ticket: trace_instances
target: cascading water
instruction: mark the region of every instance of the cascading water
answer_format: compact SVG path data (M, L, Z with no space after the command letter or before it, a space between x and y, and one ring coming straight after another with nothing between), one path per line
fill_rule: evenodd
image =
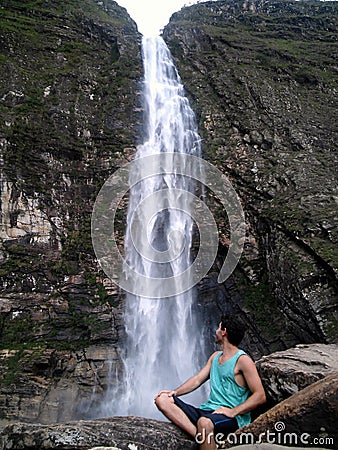
M105 407L110 414L161 417L154 406L153 398L160 389L173 389L199 370L205 361L202 331L199 325L196 312L196 290L192 288L184 293L169 297L160 282L155 289L152 284L146 286L147 298L127 293L124 321L127 338L122 354L123 374L115 384L114 392L110 392ZM191 263L191 250L193 231L193 221L189 214L189 200L182 199L182 208L177 207L177 199L171 193L172 189L192 192L197 188L192 180L175 173L175 166L170 172L143 179L130 190L127 231L125 243L126 261L128 265L145 276L161 278L172 277L185 271ZM143 38L144 90L146 116L144 145L139 146L136 158L163 153L185 153L200 156L201 150L195 117L187 99L169 50L161 37ZM132 237L132 223L137 223L137 232L147 236L146 245L153 249L153 254L149 253L149 249L135 248ZM144 199L159 191L161 195L156 206L157 212L150 220L146 206L140 207ZM155 261L159 251L167 256L167 263ZM199 402L203 393L197 391L191 400Z

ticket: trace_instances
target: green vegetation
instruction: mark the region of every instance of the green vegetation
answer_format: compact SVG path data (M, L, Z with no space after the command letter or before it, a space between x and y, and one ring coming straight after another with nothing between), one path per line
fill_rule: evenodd
M8 256L5 260L1 262L0 267L0 277L5 277L13 273L29 273L33 271L34 266L34 262L36 259L37 254L35 250L28 251L25 246L18 244L14 245L5 245L4 247Z
M10 320L6 318L2 318L2 322L1 327L2 331L1 348L17 348L17 346L21 347L31 341L32 334L34 323L30 315L23 313L22 315L20 314L17 318Z
M337 247L335 243L331 242L326 239L318 237L309 237L308 242L309 244L320 257L333 267L338 267L338 256Z
M111 325L110 321L100 321L98 312L93 312L95 306L103 305L109 313L111 306L109 302L113 303L113 298L108 296L102 284L98 282L89 289L86 285L82 287L77 295L61 293L53 295L50 300L45 301L42 309L38 306L27 308L23 305L22 309L13 315L2 315L0 324L1 336L0 349L24 349L39 346L61 350L77 350L85 348L95 339L97 334L106 330L110 330ZM61 310L58 306L54 304L61 304ZM81 297L81 291L85 296ZM34 318L38 314L38 319Z
M275 296L271 292L271 288L267 282L262 281L254 285L248 285L245 290L245 306L250 309L255 318L256 322L260 329L271 336L275 336L278 331L278 321L276 315L277 315L278 307Z
M259 277L258 281L251 283L241 270L236 270L234 274L234 278L244 300L243 309L253 320L260 336L264 340L269 343L271 351L276 351L280 349L279 337L283 336L285 332L285 320L278 304L278 300L274 294L271 286L265 273ZM258 274L262 269L262 261L245 261L242 257L241 264L242 267L249 266Z
M22 361L21 361L24 351L23 347L15 351L14 351L12 356L7 357L2 372L1 383L8 386L15 383L17 380L19 371L22 367Z
M324 321L324 327L325 333L329 336L330 342L337 342L338 338L338 321L334 316L333 318L331 313L328 313L327 316Z

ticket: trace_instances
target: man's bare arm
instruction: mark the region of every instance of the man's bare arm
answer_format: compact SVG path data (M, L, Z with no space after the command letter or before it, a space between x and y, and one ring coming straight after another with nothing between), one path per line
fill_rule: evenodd
M195 390L200 386L207 380L209 379L211 367L212 362L214 358L219 352L214 352L210 357L206 365L202 368L200 372L190 378L186 381L180 386L174 390L161 390L155 398L163 394L166 394L171 397L172 395L179 396L190 393Z

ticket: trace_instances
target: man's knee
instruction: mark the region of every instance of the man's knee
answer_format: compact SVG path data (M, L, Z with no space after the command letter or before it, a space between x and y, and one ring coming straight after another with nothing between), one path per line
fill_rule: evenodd
M205 430L206 433L212 433L214 430L214 425L212 421L208 418L204 417L200 417L197 422L197 427L199 432L200 431Z
M155 398L155 404L159 410L163 412L168 410L174 403L174 401L172 397L168 397L167 395L161 395Z

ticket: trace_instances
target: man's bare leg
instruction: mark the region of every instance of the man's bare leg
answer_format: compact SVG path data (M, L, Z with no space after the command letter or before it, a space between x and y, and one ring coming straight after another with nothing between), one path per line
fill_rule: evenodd
M183 411L176 405L171 395L170 397L166 394L162 394L156 398L155 403L157 407L167 418L194 438L196 435L197 429L193 423L189 419Z
M217 448L214 437L214 425L210 419L201 416L197 423L197 437L196 441L200 444L200 450L217 450Z

